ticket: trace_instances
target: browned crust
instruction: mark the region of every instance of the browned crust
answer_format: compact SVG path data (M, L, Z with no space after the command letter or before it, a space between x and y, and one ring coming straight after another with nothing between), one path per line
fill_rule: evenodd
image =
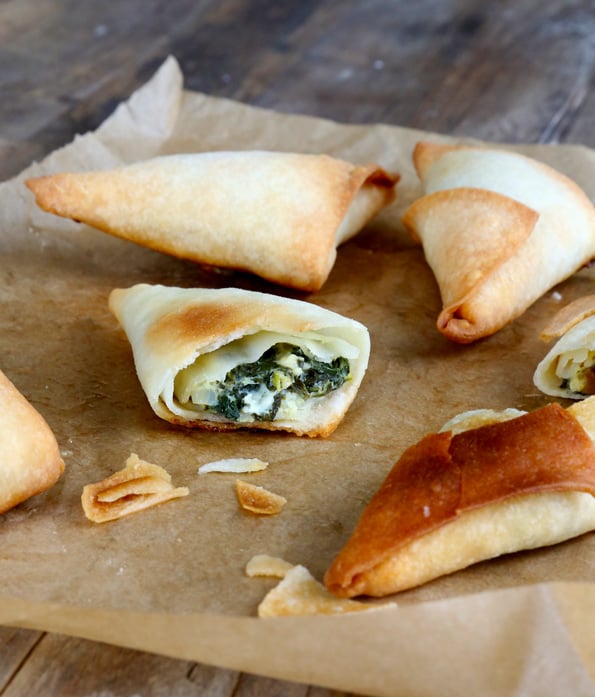
M26 500L51 488L58 480L65 468L56 439L48 424L41 415L0 370L0 437L2 441L2 456L3 460L0 464L0 478L2 485L0 492L0 514L5 512Z
M536 211L506 196L484 189L464 187L442 190L429 194L415 201L404 213L403 222L414 238L421 240L420 230L430 227L429 232L443 239L445 262L452 265L454 278L451 282L456 288L446 288L447 295L463 295L471 291L500 265L510 257L530 235L539 217Z
M345 207L349 204L353 196L361 186L372 186L383 190L384 194L384 205L389 203L396 197L396 185L400 180L402 176L398 173L388 172L387 170L375 163L370 162L362 165L352 166L352 173L350 177L351 186L347 189L348 193L344 202Z
M415 144L412 156L414 165L419 177L423 181L431 167L446 154L453 151L470 150L487 152L488 151L513 152L504 148L496 148L483 144L478 145L461 143L455 144L444 144L427 141L421 141ZM554 179L577 198L577 203L592 208L592 203L589 198L576 182L558 170L539 160L514 152L515 156L530 162L537 169L548 174L548 176Z
M256 248L273 243L280 258L278 264L262 258L264 253L248 258L217 242L218 229L206 235L193 233L177 239L159 224L154 228L144 222L150 217L145 212L155 205L161 208L159 201L168 178L156 171L138 178L139 168L125 167L110 171L53 174L26 180L25 185L33 192L38 206L47 212L90 225L108 234L135 242L150 249L210 266L220 266L254 273L273 282L304 291L317 291L324 284L334 263L336 243L335 234L359 188L373 188L376 194L368 212L368 221L394 199L399 175L389 173L376 164L355 165L326 155L301 155L286 153L288 158L295 158L293 165L312 177L312 186L323 190L327 201L315 214L306 217L299 215L299 192L278 221L279 235L275 240L255 240ZM272 207L263 181L262 201L254 204L266 210ZM204 209L207 215L210 206L209 191L204 192ZM152 160L142 164L152 167ZM219 223L227 228L229 221ZM203 238L211 238L205 245ZM233 198L229 206L233 211Z
M126 331L132 346L141 382L153 409L158 416L173 424L184 427L226 432L238 429L252 429L290 432L300 436L325 437L331 434L341 421L356 395L367 368L369 349L368 332L363 325L312 304L262 293L247 292L232 288L222 289L172 289L142 284L128 289L114 289L109 296L110 308ZM296 418L278 418L270 422L248 419L231 422L219 415L180 403L173 407L170 399L176 400L171 383L157 385L155 375L162 375L172 367L177 371L192 364L198 356L213 352L229 343L264 331L293 335L319 330L328 327L331 334L343 337L357 348L358 354L351 366L351 379L321 399L316 399ZM151 315L138 322L140 306L156 302ZM156 300L163 293L163 302Z
M81 497L81 505L87 518L96 523L103 523L115 520L177 498L187 496L190 491L185 487L174 487L171 482L171 476L164 468L142 460L133 452L128 459L124 468L95 483L84 485Z
M550 405L508 421L487 425L451 436L450 432L431 434L407 450L393 468L364 511L352 536L331 565L325 576L325 584L334 594L348 595L358 576L393 555L406 544L445 524L468 511L516 496L545 491L583 491L595 495L595 446L579 422L558 404Z
M539 213L509 197L485 189L461 187L453 189L438 191L418 199L403 214L403 223L415 239L423 241L425 254L437 280L444 306L437 320L437 328L448 338L459 343L468 343L499 329L510 319L510 309L508 303L496 308L490 317L472 317L465 311L466 305L482 285L488 281L517 251L530 235L539 219Z
M166 420L173 425L191 429L198 429L214 433L227 433L239 430L246 431L275 431L291 433L298 436L307 436L311 438L326 438L334 432L344 415L339 414L335 420L321 427L315 428L311 428L307 430L285 425L280 425L273 422L260 421L253 423L220 421L205 418L193 420L183 419L172 414L169 414Z
M518 254L509 254L482 277L480 266L490 260L492 242L499 238L483 234L484 226L480 216L470 221L466 203L462 199L459 211L452 207L446 208L442 199L422 197L405 214L405 222L415 238L422 240L426 256L437 278L443 299L443 309L437 321L437 328L450 340L460 343L469 343L494 333L507 323L521 315L540 294L592 259L591 245L586 241L568 246L568 264L542 279L534 271L534 259L517 249ZM557 217L545 205L537 210L544 213L544 230L569 228L575 223L584 234L588 225L593 229L595 214L592 203L579 186L567 176L538 160L505 149L467 143L449 144L421 141L415 145L412 156L414 165L424 186L436 176L439 182L443 174L456 175L453 168L457 162L450 162L448 155L454 152L483 153L489 156L498 153L512 155L517 160L523 160L537 173L551 181L566 198L566 213ZM488 256L460 247L460 263L458 254L441 266L430 261L430 256L436 256L442 261L446 261L443 246L460 235L465 223L473 222L473 229L468 231L465 240L475 240L487 246ZM466 262L475 255L477 262L477 274L481 281L473 289L469 283L461 283L461 268L464 279L475 271ZM525 219L519 218L518 225L522 237L527 230L531 233L535 224L530 221L531 210L527 208ZM488 205L485 210L486 215L493 213L503 216L502 225L510 225L505 208L501 211ZM459 188L452 185L448 191L436 192L457 197L462 196ZM542 242L543 254L548 253L547 235ZM506 280L507 274L516 278ZM439 236L441 222L444 228ZM510 241L514 245L515 235Z
M541 332L540 339L544 341L548 341L560 337L577 324L588 317L595 314L595 295L587 295L577 299L560 309Z
M280 513L287 501L285 498L266 489L238 479L236 482L236 494L240 507L245 510L258 515L275 515Z
M221 336L243 335L245 331L253 328L266 329L273 327L278 329L286 327L292 331L301 332L313 329L310 321L292 318L290 323L287 317L287 311L280 306L267 304L264 300L259 301L253 297L245 299L234 299L234 303L223 303L217 298L165 314L151 325L147 333L147 343L157 348L165 344L170 346L178 344L185 345L191 340L201 346L209 345L220 340Z
M421 141L416 143L413 150L412 157L414 165L420 179L425 179L427 173L431 166L442 157L445 153L456 150L459 150L467 146L447 144L443 144L426 141Z

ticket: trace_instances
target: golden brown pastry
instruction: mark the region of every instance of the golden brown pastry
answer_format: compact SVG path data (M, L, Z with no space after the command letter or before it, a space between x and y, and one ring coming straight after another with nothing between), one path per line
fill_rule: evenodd
M55 484L64 470L64 464L54 435L47 423L4 374L0 370L0 514L35 495L47 490Z
M545 394L572 399L583 399L587 396L595 394L595 294L580 298L561 309L552 319L540 336L544 340L559 339L539 363L533 376L534 384Z
M81 497L81 504L86 517L93 522L102 523L118 519L174 499L187 496L189 492L188 487L174 487L171 481L171 476L163 467L141 460L136 453L131 453L127 460L124 468L98 482L85 485Z
M427 261L434 273L442 296L443 308L437 320L438 329L448 338L458 343L469 343L493 333L521 314L546 291L572 274L595 257L595 210L590 200L573 181L546 165L516 153L479 147L443 145L421 142L416 145L413 157L425 194L408 208L403 217L404 224L422 244Z
M86 223L106 232L168 254L206 264L249 271L276 283L308 291L318 290L324 283L334 263L338 245L353 236L374 216L394 199L398 177L387 173L375 164L359 166L327 156L262 151L184 154L165 156L108 171L57 174L28 180L25 184L34 192L39 207L52 213Z
M269 591L258 606L258 616L264 618L283 616L296 616L326 614L340 614L348 612L367 611L397 608L396 603L392 602L374 604L339 598L332 594L302 565L294 565L281 558L259 553L251 558L246 566L246 574L251 577L262 576L281 579L280 583Z
M595 447L592 438L595 433L595 397L580 403L581 409L566 410L555 404L518 416L511 411L502 416L505 420L476 427L478 412L470 413L468 431L463 418L451 425L453 429L431 434L407 450L393 468L364 511L353 534L326 572L325 583L328 589L339 596L350 597L360 595L382 596L416 586L483 560L503 554L554 544L595 529Z
M132 347L137 374L150 404L157 415L171 423L214 430L228 430L242 427L289 431L300 435L327 436L336 428L355 397L367 367L370 347L368 331L361 323L307 302L233 288L217 289L187 289L141 284L130 288L113 290L108 303L126 333Z
M287 502L286 498L257 485L251 484L242 480L236 480L236 493L239 505L244 510L260 515L276 515L280 513Z
M396 604L391 602L379 605L353 600L340 598L332 594L302 565L296 565L289 569L278 584L268 592L258 606L257 613L260 618L267 618L287 616L325 615L367 611L369 612L396 608Z

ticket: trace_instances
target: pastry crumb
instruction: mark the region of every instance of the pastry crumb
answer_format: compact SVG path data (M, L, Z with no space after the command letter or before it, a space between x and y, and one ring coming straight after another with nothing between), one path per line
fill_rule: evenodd
M397 607L396 603L392 602L378 604L337 597L331 593L318 581L311 575L307 568L301 565L296 565L287 572L284 577L264 598L259 605L257 612L259 617L266 618L285 616L316 615L323 614L342 614L350 612L370 611Z
M259 554L252 557L248 562L246 566L246 574L251 577L261 576L272 577L281 579L295 566L281 558L263 554Z
M198 474L204 474L213 472L224 473L248 473L261 471L267 468L269 463L256 458L227 458L203 464L198 469Z
M174 487L171 482L171 475L163 468L140 459L136 453L131 453L126 462L125 467L99 482L84 486L81 498L82 507L87 518L93 522L102 523L118 519L136 512L176 498L187 496L190 490L185 487Z
M236 480L236 492L239 503L242 509L261 515L274 515L280 513L282 509L287 502L287 499L262 487L247 483L241 480Z

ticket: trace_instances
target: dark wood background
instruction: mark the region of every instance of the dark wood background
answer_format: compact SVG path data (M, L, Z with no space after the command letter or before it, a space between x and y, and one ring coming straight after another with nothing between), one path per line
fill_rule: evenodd
M0 180L9 177L79 133L96 128L123 98L148 79L169 53L178 59L185 75L187 88L288 112L312 114L350 123L381 122L503 142L567 142L595 147L595 3L591 0L371 0L107 0L0 0ZM344 693L228 671L51 634L0 628L0 697L59 696L143 697L204 695L210 697L337 697Z

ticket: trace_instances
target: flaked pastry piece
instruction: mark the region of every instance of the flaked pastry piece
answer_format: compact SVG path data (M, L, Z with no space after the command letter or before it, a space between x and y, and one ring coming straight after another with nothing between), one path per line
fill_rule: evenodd
M17 389L7 377L0 370L0 513L4 513L18 504L52 487L57 481L64 470L64 464L54 435L46 421Z
M262 576L282 579L295 566L282 558L264 554L256 554L248 562L246 566L246 574L250 577L255 577Z
M151 406L157 415L171 423L214 430L228 430L240 427L290 431L299 435L327 436L336 428L355 397L367 367L370 347L368 331L362 324L307 302L233 288L219 289L187 289L142 284L126 289L116 289L110 294L109 305L125 331L132 347L137 374Z
M281 579L280 583L269 591L258 606L258 616L264 618L284 616L297 616L327 614L344 614L344 613L396 608L396 603L372 604L338 597L332 594L302 565L293 565L280 558L272 557L268 555L256 555L247 563L246 570L247 576L267 576Z
M549 289L595 258L595 209L583 191L570 179L546 165L516 153L477 147L441 145L421 141L415 147L413 157L425 194L406 210L402 220L414 237L422 243L426 260L433 271L441 293L443 308L437 320L438 330L454 342L469 343L494 333L522 313Z
M361 595L382 596L413 587L483 560L513 552L555 544L595 529L595 400L594 396L565 410L556 403L517 417L510 411L502 416L504 420L474 428L478 413L470 413L470 430L460 418L451 430L430 434L403 454L364 511L353 534L326 572L325 583L328 589L339 596L350 597Z
M287 572L284 577L274 588L269 591L259 605L257 612L259 617L266 618L285 616L296 616L330 614L341 614L353 612L370 611L396 607L394 603L388 603L384 605L375 605L349 599L339 598L328 591L323 584L316 580L304 566L296 565Z
M287 502L286 498L262 487L240 480L236 480L236 493L239 505L242 509L258 515L269 516L276 515L280 513Z
M595 294L580 298L561 309L542 332L541 337L544 341L559 339L539 363L533 376L534 384L545 394L573 399L582 399L595 393Z
M100 523L112 521L170 500L189 495L189 490L185 487L174 487L171 482L171 476L163 467L141 460L136 453L131 453L126 462L125 467L99 482L86 485L81 496L81 503L86 517L93 522Z
M336 248L359 231L374 216L394 199L398 176L389 174L375 164L359 166L329 156L261 151L245 151L169 155L107 171L56 174L25 181L43 210L93 226L108 233L156 250L204 264L249 271L276 283L308 291L318 290L326 280L336 258Z
M209 462L202 465L198 468L198 474L202 475L214 472L221 473L249 473L261 471L267 468L269 463L257 458L241 458L230 458Z

